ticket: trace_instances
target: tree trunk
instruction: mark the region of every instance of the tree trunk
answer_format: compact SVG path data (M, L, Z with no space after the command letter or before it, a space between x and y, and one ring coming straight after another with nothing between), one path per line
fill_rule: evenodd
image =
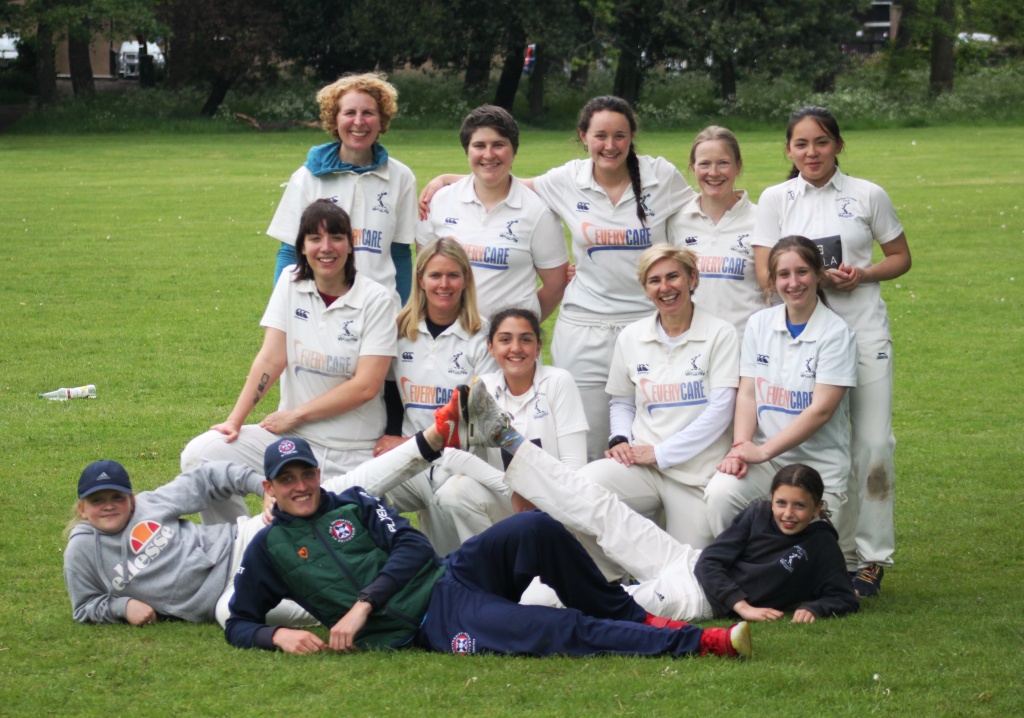
M571 71L569 81L569 85L575 89L580 89L585 88L589 81L590 63L590 62L574 65Z
M464 77L463 94L468 97L477 97L486 93L489 82L489 78L491 58L491 46L478 43L471 39L469 53L467 59L467 65Z
M955 0L937 0L935 15L936 24L932 34L930 84L930 92L934 95L952 91L954 76L954 38L955 16L956 11Z
M201 116L206 117L213 117L224 100L228 91L234 83L234 78L218 77L213 80L210 93L204 105L201 110Z
M538 43L535 52L534 66L529 78L528 96L532 121L540 121L544 115L544 82L546 73L550 63L548 54L544 46Z
M171 31L171 40L166 57L166 81L169 86L174 87L185 85L193 78L192 46L192 32L195 14L191 11L189 3L184 0L178 0L172 4L170 21Z
M95 94L95 88L89 52L90 48L91 32L86 21L77 27L69 25L68 40L68 51L72 86L75 97L90 96Z
M894 5L890 11L890 23L895 23L895 32L890 35L890 48L886 66L887 77L892 78L902 73L910 63L909 55L911 46L913 27L917 18L917 0L903 0L902 4L898 6Z
M515 98L523 72L525 53L524 48L525 40L521 42L514 42L504 57L502 70L494 98L494 104L512 112Z
M56 76L53 35L52 27L47 23L38 23L36 39L36 75L38 88L37 103L41 105L51 104L56 100L57 94Z
M639 64L640 58L630 50L620 47L620 53L613 84L613 94L627 101L631 106L635 106L639 96L643 77Z
M722 101L726 102L730 102L735 100L737 93L737 83L735 66L731 57L721 57L715 56L713 62L718 69L719 91L719 96Z
M825 74L819 75L813 81L812 89L816 92L819 93L833 92L835 89L836 74L833 70Z

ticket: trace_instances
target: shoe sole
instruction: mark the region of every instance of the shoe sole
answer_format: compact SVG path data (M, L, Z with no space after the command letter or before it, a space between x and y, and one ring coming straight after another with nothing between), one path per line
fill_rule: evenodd
M458 436L460 448L465 449L471 445L471 439L472 427L470 410L469 405L469 397L472 389L466 385L459 385L458 389L459 395L459 436Z
M487 390L483 382L476 378L473 383L464 394L460 391L460 409L465 417L469 446L493 446L493 437L485 436L479 424L480 418L488 413L489 407L489 398L486 394Z
M736 652L738 658L745 659L752 659L752 642L749 624L745 621L736 624L730 631L729 638L732 647Z

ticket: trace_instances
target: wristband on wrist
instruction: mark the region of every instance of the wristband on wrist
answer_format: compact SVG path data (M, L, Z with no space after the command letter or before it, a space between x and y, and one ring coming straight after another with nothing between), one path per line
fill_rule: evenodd
M620 435L616 435L610 438L608 446L609 450L622 443L628 443L628 438L624 436Z
M376 602L371 595L365 592L360 592L357 597L357 602L364 602L370 605L372 610L376 610L377 608Z

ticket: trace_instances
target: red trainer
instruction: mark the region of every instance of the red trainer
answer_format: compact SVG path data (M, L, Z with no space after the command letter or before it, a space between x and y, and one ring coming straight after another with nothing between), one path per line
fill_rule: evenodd
M700 638L699 655L704 656L710 654L729 657L736 657L748 659L752 657L752 646L749 625L745 620L727 628L705 628Z
M658 628L665 628L679 630L692 624L686 622L667 618L648 613L643 624Z
M468 395L468 387L461 385L453 390L451 399L446 405L438 408L434 412L436 429L442 436L445 448L454 448L458 449L466 447L466 442L462 440L461 435L466 431L465 422L466 413L465 405Z

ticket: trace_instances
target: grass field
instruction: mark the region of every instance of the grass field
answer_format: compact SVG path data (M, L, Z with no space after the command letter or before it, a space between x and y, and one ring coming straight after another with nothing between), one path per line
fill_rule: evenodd
M883 594L853 617L802 625L754 625L755 661L745 664L722 660L461 658L413 652L297 657L229 648L217 626L163 622L149 629L73 624L61 574L63 536L80 468L99 457L124 462L139 490L162 485L177 473L179 451L190 437L227 416L262 337L257 324L270 291L275 245L263 234L286 180L321 133L193 135L0 136L0 269L0 426L6 475L0 483L0 715L326 714L367 715L900 715L1024 715L1024 630L1020 616L1024 574L1022 390L1024 338L1024 145L1020 129L961 127L849 132L842 168L888 189L906 229L915 261L911 273L885 287L896 351L897 565L886 575ZM454 132L405 131L386 138L391 154L411 165L421 184L437 173L466 167ZM779 132L741 134L747 169L740 183L755 197L786 173ZM527 132L516 168L525 177L580 154L568 133ZM684 165L692 133L641 135L640 150ZM37 391L96 383L98 399L56 403L36 399Z

